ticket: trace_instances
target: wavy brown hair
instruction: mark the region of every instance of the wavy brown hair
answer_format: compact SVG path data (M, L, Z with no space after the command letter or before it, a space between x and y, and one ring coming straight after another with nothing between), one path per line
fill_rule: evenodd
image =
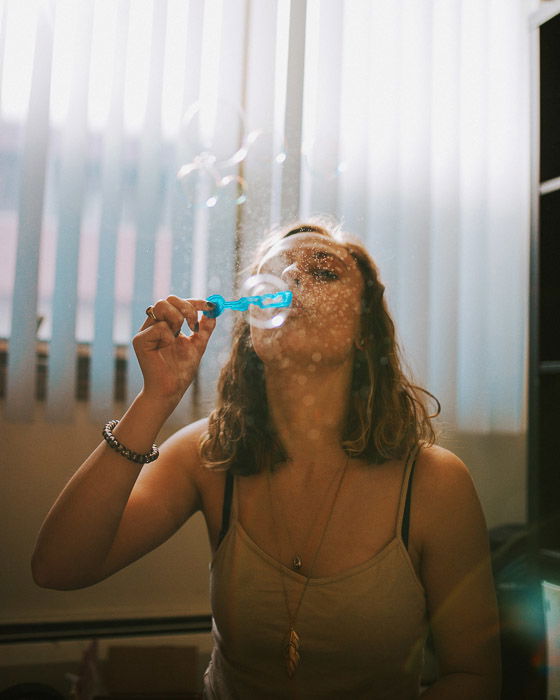
M440 404L433 395L410 381L403 370L394 325L389 313L377 267L359 240L342 231L340 227L315 219L276 230L259 247L251 273L255 272L263 255L284 238L297 233L311 232L323 235L345 246L356 262L364 280L361 308L362 348L355 352L349 410L341 445L348 455L375 464L405 457L413 446L422 442L432 445L436 437L431 419L439 414ZM207 433L201 439L201 456L207 468L228 469L237 474L255 474L267 466L271 468L287 459L287 454L270 422L265 385L263 364L253 348L249 323L241 316L234 325L231 353L219 379L217 408L210 414ZM427 405L429 399L437 405L434 415L430 415Z

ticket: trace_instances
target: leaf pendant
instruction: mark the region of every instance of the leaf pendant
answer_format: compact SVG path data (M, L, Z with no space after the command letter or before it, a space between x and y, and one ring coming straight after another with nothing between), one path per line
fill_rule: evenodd
M291 678L295 673L300 661L300 657L299 650L300 640L299 636L293 627L290 627L289 637L285 652L286 666L287 675Z

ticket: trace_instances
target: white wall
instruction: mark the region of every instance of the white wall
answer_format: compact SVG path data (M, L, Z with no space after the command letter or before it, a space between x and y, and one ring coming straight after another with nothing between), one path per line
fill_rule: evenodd
M108 580L88 589L68 592L49 591L38 588L31 579L29 563L37 532L48 509L77 466L99 441L101 426L90 421L85 404L77 407L74 423L68 425L47 423L39 406L34 424L2 423L2 433L0 509L2 516L0 543L3 565L0 580L0 622L24 622L72 619L76 620L119 617L209 614L208 587L208 568L210 553L203 518L198 515L161 547ZM526 441L524 435L491 434L481 435L447 432L440 441L463 459L470 469L481 499L489 527L512 522L524 522L526 515ZM0 665L23 663L29 656L24 646L0 649ZM59 655L63 649L75 651L80 645L43 645L44 654Z
M79 404L72 424L53 424L45 421L41 405L37 409L36 421L31 424L2 423L2 439L0 509L2 520L0 539L4 572L0 580L0 621L18 622L58 620L67 618L80 620L119 616L124 617L202 614L209 613L208 590L208 568L210 553L203 517L198 514L161 547L109 579L90 588L71 592L60 592L41 589L33 583L30 572L30 559L37 533L43 519L60 491L78 466L101 439L101 426L90 421L85 404Z

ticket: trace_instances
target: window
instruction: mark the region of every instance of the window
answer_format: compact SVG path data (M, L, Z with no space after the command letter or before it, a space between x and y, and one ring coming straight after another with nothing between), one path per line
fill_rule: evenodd
M88 349L92 409L107 416L115 385L115 347L126 346L152 300L172 292L185 295L236 294L236 272L269 224L318 212L332 214L365 240L380 266L403 345L418 379L442 399L445 421L467 430L524 430L524 396L529 198L528 35L526 24L531 0L394 1L344 0L157 0L26 0L2 0L1 11L0 220L4 270L0 284L0 335L8 344L6 416L31 420L34 399L37 340L48 347L47 404L60 419L71 414L76 388L77 344ZM208 352L192 414L213 396L215 377L228 349L227 322ZM136 392L141 378L133 361L126 371L129 398Z

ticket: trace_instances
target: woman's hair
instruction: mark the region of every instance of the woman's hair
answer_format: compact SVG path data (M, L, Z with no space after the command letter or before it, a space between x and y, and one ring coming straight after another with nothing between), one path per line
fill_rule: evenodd
M356 262L363 278L363 294L361 302L361 319L362 347L355 352L349 410L341 445L350 457L363 459L372 464L379 464L394 459L403 459L413 446L421 442L431 444L436 440L431 418L439 414L440 404L433 395L410 382L403 371L393 322L389 314L377 268L361 242L325 220L313 218L309 221L274 230L259 248L251 272L255 274L259 262L270 249L284 238L297 233L314 232L336 241L344 246ZM287 453L270 424L263 364L253 348L249 323L241 316L234 325L231 354L219 378L217 408L210 414L207 433L201 439L201 455L205 467L217 469L230 469L233 473L246 475L258 473L264 467L273 467L287 459ZM428 397L434 401L437 407L434 415L430 415L425 402Z

